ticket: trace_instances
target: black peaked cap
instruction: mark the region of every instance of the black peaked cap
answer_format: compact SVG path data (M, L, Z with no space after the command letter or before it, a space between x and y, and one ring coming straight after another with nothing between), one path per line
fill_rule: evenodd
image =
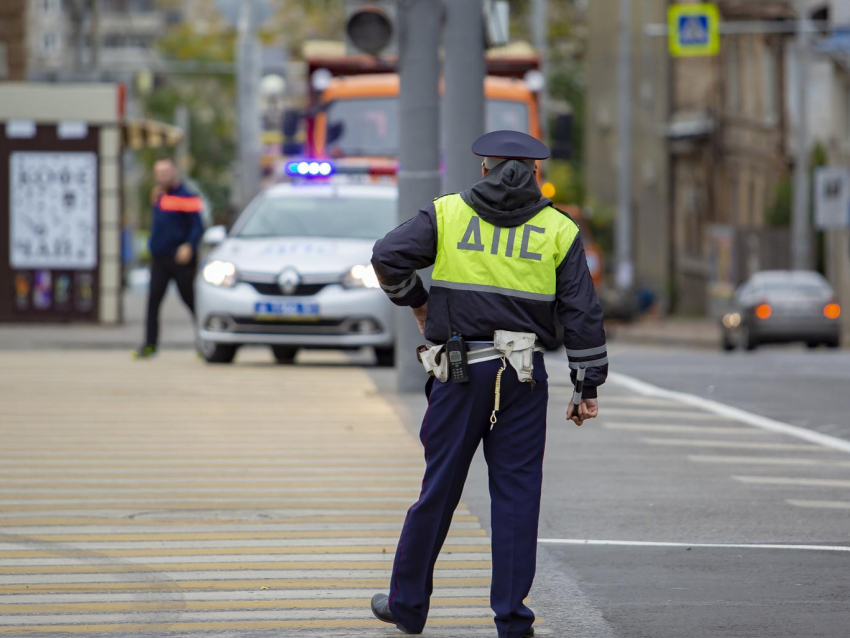
M547 159L550 155L548 147L542 142L528 134L510 130L498 130L486 134L478 138L472 145L472 152L477 156L499 158L540 160Z

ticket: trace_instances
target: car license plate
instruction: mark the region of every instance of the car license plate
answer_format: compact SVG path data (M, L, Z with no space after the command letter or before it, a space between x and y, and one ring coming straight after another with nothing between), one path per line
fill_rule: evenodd
M272 321L279 320L300 320L309 321L318 319L320 312L319 305L314 303L282 302L256 302L254 308L254 315L255 319Z

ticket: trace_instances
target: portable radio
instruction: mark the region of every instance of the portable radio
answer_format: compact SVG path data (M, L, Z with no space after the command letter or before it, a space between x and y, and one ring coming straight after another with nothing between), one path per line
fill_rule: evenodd
M446 343L446 354L448 358L449 371L452 382L457 383L465 383L469 381L467 350L462 336L456 332Z

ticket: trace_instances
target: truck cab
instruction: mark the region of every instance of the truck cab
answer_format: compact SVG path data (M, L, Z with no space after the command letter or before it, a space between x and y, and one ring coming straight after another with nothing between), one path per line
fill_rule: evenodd
M322 93L320 102L325 106L314 118L312 144L317 156L336 158L351 157L397 157L399 144L398 102L400 82L397 74L384 73L333 78ZM510 129L528 133L536 137L540 136L536 96L521 79L489 76L485 80L485 132L504 129Z

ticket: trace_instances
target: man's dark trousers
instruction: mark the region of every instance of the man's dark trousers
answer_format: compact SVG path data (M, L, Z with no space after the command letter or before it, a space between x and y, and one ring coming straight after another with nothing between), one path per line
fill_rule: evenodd
M427 387L429 404L420 432L420 439L425 449L426 469L419 500L408 511L396 554L390 586L389 602L394 618L410 631L421 631L426 622L433 585L434 566L449 529L453 513L460 499L471 461L482 439L488 468L491 501L492 563L491 605L500 638L520 638L534 622L534 614L523 602L531 589L536 567L537 535L540 504L548 395L548 385L542 354L536 354L534 362L535 386L519 382L510 364L501 377L501 411L491 432L489 420L493 407L496 372L502 365L501 359L470 365L470 381L465 384L444 383L431 379Z
M167 291L169 282L173 279L177 286L178 291L183 301L194 315L194 295L193 284L198 262L193 258L188 264L178 264L173 257L152 257L146 327L146 345L156 346L158 342L159 326L159 312L161 303Z

